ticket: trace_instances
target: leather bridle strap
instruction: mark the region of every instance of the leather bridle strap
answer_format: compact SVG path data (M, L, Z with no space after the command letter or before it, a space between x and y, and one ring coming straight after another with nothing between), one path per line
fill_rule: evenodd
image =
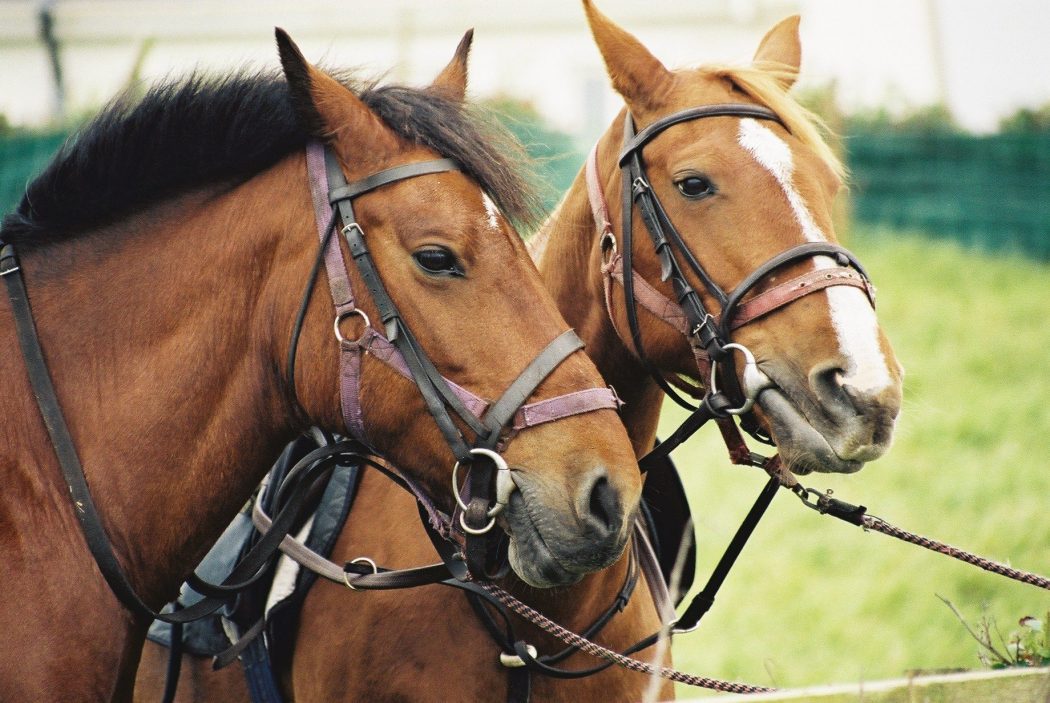
M158 613L142 601L128 579L115 554L90 491L43 355L18 259L13 246L0 241L0 276L4 280L15 318L16 330L30 383L69 492L69 496L89 550L108 585L121 603L135 614L175 624L198 619L222 606L226 602L224 598L208 596L196 604L172 613ZM310 488L331 470L330 462L318 462L292 493L285 507L274 521L273 530L255 545L219 587L195 579L195 584L213 591L221 591L239 582L247 583L254 579L275 553L283 537L287 534L305 503Z
M668 127L681 123L708 117L729 116L772 120L780 123L780 119L774 111L762 106L744 103L727 103L701 106L680 111L656 121L626 139L620 153L618 163L623 168L629 155L637 151Z
M584 346L573 331L567 330L545 347L480 419L469 406L488 405L463 402L465 392L440 374L400 314L384 284L365 241L365 234L354 213L353 199L381 187L407 179L459 169L454 161L443 159L407 164L382 171L348 184L334 151L312 141L307 147L307 160L315 202L319 191L327 191L327 204L335 208L338 214L330 217L328 208L317 207L317 221L329 221L329 231L320 232L326 259L335 262L339 241L330 239L331 231L340 226L352 258L377 308L385 337L370 327L356 343L340 339L341 354L342 402L347 429L363 438L360 408L360 358L365 344L392 345L397 354L380 358L400 371L407 371L458 463L473 465L467 477L467 501L456 523L463 527L466 559L473 574L493 576L484 568L494 544L482 536L490 530L501 507L490 507L497 456L493 453L511 422L514 430L601 408L617 409L620 401L610 389L587 389L540 401L527 408L522 406L538 386L563 360ZM350 291L345 265L328 265L328 275L346 281L338 287ZM358 311L352 301L337 309L336 326L342 317ZM472 447L464 436L453 414L476 435ZM504 476L502 485L505 490L510 477ZM315 176L321 171L324 175L320 182ZM323 159L323 171L317 164Z
M338 209L339 217L343 224L341 231L346 240L350 253L379 312L387 338L398 348L429 411L458 461L469 461L471 457L468 444L448 412L449 407L477 434L485 433L485 427L464 406L435 368L403 320L381 279L364 239L364 231L358 223L353 209L352 198L388 184L419 176L460 169L454 161L442 159L399 166L374 174L352 184L347 184L341 168L332 149L325 149L326 174L329 186L329 202Z
M670 126L705 117L732 116L780 121L776 113L762 106L741 104L707 105L676 113L655 122L635 134L631 115L625 115L624 144L619 160L622 170L623 189L621 226L622 250L617 252L615 234L598 174L597 145L590 151L585 170L588 195L601 242L606 306L615 329L610 287L614 279L623 285L631 344L637 357L660 387L680 405L695 412L699 410L681 398L645 356L636 308L639 304L665 322L684 332L696 352L710 360L732 364L732 358L723 352L733 330L813 292L834 285L849 285L863 289L874 305L874 293L864 269L849 251L828 242L813 242L794 247L771 258L727 293L710 277L679 234L647 180L641 157L642 147ZM670 301L641 278L632 267L633 208L637 207L661 264L661 279L670 280L677 300ZM810 272L755 295L753 289L775 270L795 261L823 255L832 257L840 266ZM707 311L701 299L684 275L677 258L681 258L722 308L717 315Z
M583 348L584 344L572 329L565 331L548 344L529 364L496 402L489 408L482 421L489 432L479 445L493 450L497 445L504 427L513 419L529 397L544 379L571 354Z

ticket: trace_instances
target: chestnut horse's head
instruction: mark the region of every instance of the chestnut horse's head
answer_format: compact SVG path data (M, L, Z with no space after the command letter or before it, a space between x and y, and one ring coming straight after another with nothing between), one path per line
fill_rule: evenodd
M619 202L622 182L618 166L624 141L624 120L631 119L639 136L651 125L654 136L636 149L645 177L663 212L655 216L676 229L683 245L675 250L676 257L694 256L699 267L682 265L685 278L700 297L704 309L717 316L727 301L719 299L718 288L729 294L780 253L807 243L835 243L831 205L842 184L843 168L816 129L813 117L787 94L800 68L799 18L785 19L766 34L749 68L708 67L670 71L637 40L584 1L588 20L614 86L628 106L598 145L600 179L611 201L615 236L621 235ZM793 471L853 472L887 451L901 402L902 371L876 319L873 303L862 286L834 285L794 299L730 331L730 340L752 351L767 379L754 407L759 421L775 441L784 462ZM642 310L637 317L646 356L661 370L697 377L697 363L682 333ZM861 280L844 252L835 257L817 252L766 270L747 290L742 303L797 277L810 286L819 275L814 268ZM661 264L639 205L633 210L633 269L667 298L676 298L670 282L661 282ZM677 113L711 105L737 106L726 114L705 113L663 127L661 120ZM619 330L629 329L620 287L611 312ZM698 270L713 279L705 283Z
M325 140L351 190L374 179L351 200L356 231L345 218L336 227L351 288L364 315L347 315L337 326L340 337L366 339L360 370L361 425L368 442L420 486L444 510L451 512L454 455L448 435L458 433L471 445L480 434L476 425L450 411L453 428L440 429L433 416L435 403L448 407L451 401L432 391L426 401L414 369L427 364L400 345L410 337L433 365L430 378L443 376L476 396L495 402L567 326L542 284L522 242L500 209L522 219L527 209L516 167L494 130L483 125L463 103L469 33L450 64L427 90L387 87L353 90L307 63L290 39L278 30L278 44L293 103L315 137ZM497 489L510 491L506 508L493 514L510 537L510 564L521 578L535 586L564 585L608 565L622 553L639 499L640 477L633 452L612 401L592 410L544 423L540 417L550 406L534 406L534 418L519 418L527 427L504 433L499 451L509 466L512 484L497 478ZM341 345L333 334L331 299L324 287L314 291L299 345L295 377L296 397L310 419L346 433L340 411L338 353ZM613 397L587 355L572 346L533 391L531 382L510 409L578 391ZM402 321L395 325L359 262L349 256L348 241L355 258L367 246L379 280ZM458 165L388 178L395 168L452 158ZM295 225L313 238L316 250L317 228L312 220ZM401 373L387 358L395 346L402 355ZM399 519L403 516L377 515L377 519Z

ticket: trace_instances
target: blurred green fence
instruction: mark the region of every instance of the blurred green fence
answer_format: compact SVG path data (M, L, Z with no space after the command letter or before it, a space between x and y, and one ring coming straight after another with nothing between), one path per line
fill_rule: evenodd
M26 183L41 170L66 138L65 131L43 134L22 134L0 137L0 215L13 210L20 200L25 190Z
M917 134L888 132L852 134L846 141L849 163L854 177L851 192L853 217L860 222L914 230L994 251L1015 251L1050 262L1050 133L1007 134L981 137L958 134ZM544 201L549 210L569 183L582 163L583 153L574 148L570 137L545 128L536 115L514 108L508 124L539 162L540 177L545 183ZM64 133L0 137L0 212L8 212L19 202L27 180L40 170L65 137ZM507 102L499 106L507 112Z
M1044 260L1050 260L1050 133L1003 134L980 137L962 134L915 134L891 133L852 134L846 141L849 164L853 174L852 216L860 222L912 229L934 236L950 238L989 250L1020 252Z

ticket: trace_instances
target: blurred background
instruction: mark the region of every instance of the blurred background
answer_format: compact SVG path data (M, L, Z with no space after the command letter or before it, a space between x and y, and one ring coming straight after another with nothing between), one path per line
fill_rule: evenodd
M1036 571L1050 572L1050 405L1050 41L1050 6L1042 0L1016 0L990 5L973 0L601 0L598 7L639 38L670 67L716 62L748 62L764 32L788 14L802 14L803 67L796 95L825 118L853 175L842 202L838 234L859 254L879 287L880 318L907 370L904 409L894 450L858 475L807 480L912 530ZM310 59L395 81L425 85L446 62L467 27L477 29L470 65L470 95L492 107L538 158L548 206L553 206L582 164L583 155L619 109L578 3L566 0L329 1L0 0L0 210L14 207L29 179L71 132L115 93L192 70L228 72L247 64L277 67L272 27L286 28ZM1048 617L1048 595L805 511L787 494L777 500L699 631L675 640L676 663L700 674L780 686L867 681L919 672L981 667L979 646L940 597L953 603L972 629L987 625L995 645L1011 659L1011 641L1028 633L1018 622L1023 616ZM761 475L729 465L714 430L679 451L697 524L702 583L762 483ZM678 416L667 408L665 435Z

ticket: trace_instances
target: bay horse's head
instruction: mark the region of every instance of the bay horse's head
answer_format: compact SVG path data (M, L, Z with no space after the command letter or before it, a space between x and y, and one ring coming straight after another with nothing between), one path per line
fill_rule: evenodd
M836 247L832 217L833 201L842 184L844 170L815 127L815 118L787 94L798 73L801 54L797 16L778 23L761 41L751 66L669 70L637 40L584 1L588 21L614 87L627 106L597 147L601 182L612 203L613 235L623 242L618 199L633 199L633 269L666 298L687 303L657 242L666 234L665 248L678 259L685 282L700 296L692 317L684 315L696 349L704 348L704 334L718 327L705 313L717 316L735 305L722 338L750 349L765 377L757 384L738 363L739 385L757 396L755 412L762 430L773 438L787 467L795 471L853 472L887 451L901 402L902 371L876 319L873 294L857 261ZM639 306L637 325L647 358L666 372L698 377L697 362L682 333ZM619 286L611 310L623 338L631 328ZM617 241L608 238L597 255L608 259ZM625 198L620 167L633 184ZM745 359L735 347L730 354L739 363ZM776 257L790 250L794 252L782 263Z
M541 282L522 242L500 208L522 219L528 212L522 184L500 142L464 105L469 33L452 61L427 90L387 87L355 91L309 64L288 37L278 29L278 46L294 106L314 137L326 143L329 175L347 183L333 202L339 215L334 229L360 314L340 313L333 336L332 307L324 286L314 291L297 351L293 385L297 401L311 421L363 437L446 511L453 510L453 464L479 458L499 463L492 453L468 453L463 445L498 450L510 469L496 472L496 498L507 503L461 523L480 530L492 518L510 535L510 564L521 578L535 586L564 585L609 564L622 553L639 498L640 480L634 455L615 408L615 400L587 356L565 335L567 326ZM364 351L359 372L350 382L359 384L359 409L341 412L339 353ZM509 398L502 421L490 422L502 396L528 366L531 376ZM573 399L592 403L584 413L542 401L580 391ZM293 223L305 241L317 242L317 227L312 218ZM367 248L376 278L369 278L363 253ZM562 341L554 356L542 354L556 338ZM471 403L480 397L490 401L489 412ZM450 411L458 401L473 417Z

